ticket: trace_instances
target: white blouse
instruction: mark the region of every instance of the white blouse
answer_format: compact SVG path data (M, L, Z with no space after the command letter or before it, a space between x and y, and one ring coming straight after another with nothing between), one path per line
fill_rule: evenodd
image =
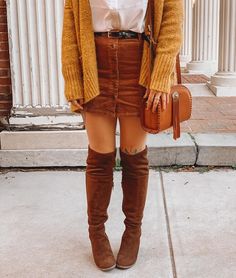
M91 8L92 15L92 19L94 32L101 32L111 30L111 29L130 30L140 33L144 31L146 11L147 9L147 4L148 0L89 0Z

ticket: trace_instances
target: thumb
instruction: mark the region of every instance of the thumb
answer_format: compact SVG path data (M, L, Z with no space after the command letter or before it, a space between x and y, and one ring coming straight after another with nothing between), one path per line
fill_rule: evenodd
M148 92L149 92L148 88L146 88L146 91L143 97L144 98L146 98L148 96Z

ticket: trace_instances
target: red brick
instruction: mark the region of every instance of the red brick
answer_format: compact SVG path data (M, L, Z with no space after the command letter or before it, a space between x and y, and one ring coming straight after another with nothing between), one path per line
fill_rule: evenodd
M0 42L0 50L9 50L9 46L8 41L4 41L6 42Z
M6 34L8 29L7 28L7 24L3 23L1 24L0 25L0 32L6 32Z
M6 0L0 0L0 7L6 7Z
M1 77L0 80L0 85L11 85L11 79L8 77L5 78Z
M9 62L9 51L0 51L0 60L8 60Z
M0 77L7 77L11 74L10 73L9 69L0 69Z
M1 34L0 32L0 41L8 41L8 34L6 32L2 32Z
M10 64L9 60L7 61L8 60L5 61L1 61L0 59L0 69L9 69L10 68Z

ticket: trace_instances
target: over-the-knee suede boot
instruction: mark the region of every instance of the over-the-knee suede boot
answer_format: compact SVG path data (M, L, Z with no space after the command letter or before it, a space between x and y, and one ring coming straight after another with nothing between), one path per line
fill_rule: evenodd
M104 223L107 221L108 217L107 211L110 201L111 194L113 186L113 168L115 165L116 149L112 152L106 153L102 153L92 150L88 144L88 151L86 171L86 184L87 204L88 226L89 236L91 243L93 256L95 263L100 269L105 271L114 268L116 265L116 261L113 253L111 247L108 237L105 231L105 227Z
M147 157L147 145L145 145L145 149L135 154L128 154L119 149L120 153L120 163L122 167L122 185L123 195L122 210L126 217L124 221L125 226L125 230L122 236L122 239L116 262L118 268L129 268L136 262L140 245L141 229L143 213L145 206L148 185L149 169L149 163Z

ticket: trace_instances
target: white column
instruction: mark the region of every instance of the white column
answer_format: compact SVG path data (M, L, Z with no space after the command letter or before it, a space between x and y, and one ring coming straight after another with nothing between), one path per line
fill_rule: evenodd
M44 108L60 108L64 109L68 105L64 95L64 82L61 71L61 43L63 16L64 0L42 1L32 0L23 1L7 0L8 24L12 76L13 104L13 108Z
M64 95L64 82L61 70L61 41L63 22L63 18L64 0L53 0L49 1L27 0L23 1L13 0L7 0L8 29L9 33L9 45L12 79L12 86L13 106L11 111L10 124L15 125L45 125L51 125L61 123L67 125L71 123L71 117L77 117L77 122L82 120L80 115L75 115L71 114L68 104Z
M218 48L219 30L219 0L195 0L193 8L193 36L192 47L193 45L192 54L192 61L186 65L189 72L202 72L213 74L217 69Z
M210 87L214 93L218 96L236 96L236 0L220 0L220 32L219 55L219 62L218 71L215 75L211 77Z
M184 0L184 16L183 35L183 42L182 47L180 52L180 56L181 66L184 67L187 65L185 64L191 61L192 53L192 34L193 6L193 0Z

